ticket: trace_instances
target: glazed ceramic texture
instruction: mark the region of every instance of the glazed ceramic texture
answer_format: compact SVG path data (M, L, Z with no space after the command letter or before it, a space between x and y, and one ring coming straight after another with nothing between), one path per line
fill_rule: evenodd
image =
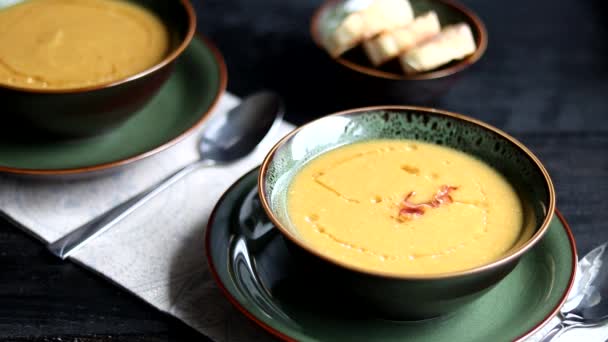
M260 195L268 203L266 210L287 239L296 257L308 268L318 270L319 276L333 283L341 283L345 290L350 291L364 307L366 311L373 311L387 318L404 319L425 319L453 312L481 296L510 272L516 266L520 255L543 236L554 209L554 192L550 178L540 163L522 146L504 133L462 116L425 108L388 106L358 109L324 117L304 126L278 143L263 164L260 179ZM500 260L476 269L433 276L394 276L346 265L322 256L300 239L288 217L287 208L287 191L292 178L308 161L329 150L339 146L371 139L413 139L451 147L469 154L493 167L507 178L536 218L535 234L524 246L513 250Z
M0 171L16 174L41 175L56 175L79 174L93 171L108 170L144 158L172 145L201 125L225 89L226 83L226 71L223 59L217 50L204 39L196 38L176 63L172 74L155 97L126 123L105 135L75 140L58 140L44 135L32 136L30 126L12 125L3 124L0 128Z
M171 74L174 60L183 52L193 37L196 25L194 10L188 0L174 1L128 0L133 3L146 7L159 16L171 32L171 51L165 59L155 66L138 74L110 84L72 90L35 90L4 86L0 86L0 100L3 105L4 118L9 121L31 126L42 134L54 134L57 139L63 137L83 137L96 135L107 132L121 125L151 100Z
M332 285L329 279L320 277L310 269L299 267L279 233L266 237L264 244L250 249L250 259L246 259L235 243L243 233L264 218L260 208L251 212L251 217L245 219L237 217L243 210L245 197L256 185L257 170L253 170L229 189L218 203L207 228L206 245L209 264L223 292L238 309L263 328L285 340L310 341L445 341L464 342L510 340L517 340L532 333L552 317L562 304L573 280L576 258L574 240L562 216L554 218L546 235L520 262L511 273L484 296L456 314L441 318L414 322L392 321L376 317L357 301L344 295L343 289Z

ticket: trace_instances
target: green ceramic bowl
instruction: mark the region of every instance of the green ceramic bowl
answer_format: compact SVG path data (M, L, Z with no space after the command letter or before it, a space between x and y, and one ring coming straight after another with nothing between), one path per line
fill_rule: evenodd
M354 49L335 59L340 64L354 71L381 79L398 80L428 80L442 78L455 74L478 61L483 55L487 46L487 32L483 23L477 15L463 5L453 0L409 0L416 17L433 9L437 13L442 27L461 22L467 23L471 28L477 48L473 54L459 61L454 61L430 71L407 75L401 69L397 61L391 61L379 67L374 67L360 47ZM310 32L314 41L320 48L324 49L321 41L321 27L327 19L329 14L337 5L346 0L327 0L314 14L311 21Z
M171 31L172 40L171 50L163 60L151 68L130 77L110 83L83 88L60 90L42 89L31 89L0 85L0 101L3 107L3 118L38 130L40 134L50 134L56 136L78 137L98 135L121 125L146 104L157 92L170 75L174 61L179 57L189 44L194 35L196 27L196 19L194 10L189 0L162 0L127 0L145 7L157 14Z
M457 114L428 108L401 106L384 106L350 110L321 118L297 129L279 141L269 153L262 165L259 177L259 193L263 208L290 246L295 256L305 265L303 269L320 273L318 279L324 279L320 286L332 285L350 293L361 305L361 309L386 318L397 319L426 319L453 312L480 297L509 273L517 264L520 258L540 240L547 230L555 209L555 193L550 177L540 161L522 144L507 134L482 122ZM288 217L286 207L287 189L294 175L311 159L336 147L356 142L379 138L384 139L413 139L448 146L467 153L487 163L503 174L517 191L529 213L535 217L535 233L529 240L520 244L497 261L470 270L434 275L419 275L403 276L372 271L342 263L326 257L298 237Z

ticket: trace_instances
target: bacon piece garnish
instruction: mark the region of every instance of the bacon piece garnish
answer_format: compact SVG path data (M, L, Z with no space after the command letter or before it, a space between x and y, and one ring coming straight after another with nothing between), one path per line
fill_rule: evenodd
M450 195L450 192L458 189L458 187L453 186L443 185L433 199L430 204L431 207L436 208L440 206L445 203L446 204L452 203L454 201L453 200Z
M414 216L420 216L424 214L426 204L416 204L409 202L409 199L415 195L415 192L411 191L405 198L400 208L399 215Z
M406 196L399 209L399 216L405 216L411 218L420 216L424 215L427 208L436 208L444 204L448 204L453 202L450 192L458 189L458 187L453 186L443 185L434 197L430 202L418 203L418 204L410 202L410 198L414 196L415 192L411 192Z

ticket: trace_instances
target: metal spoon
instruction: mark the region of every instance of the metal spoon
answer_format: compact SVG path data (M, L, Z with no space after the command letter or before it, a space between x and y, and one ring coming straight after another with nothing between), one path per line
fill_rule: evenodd
M51 252L64 260L75 251L118 222L159 193L186 175L203 166L213 166L229 164L250 154L261 141L279 126L284 110L282 101L277 94L265 91L257 93L246 98L235 108L226 113L213 115L205 125L197 147L201 157L141 193L83 225L47 246Z
M575 328L596 326L608 323L608 289L608 261L607 244L603 244L586 255L579 263L579 267L577 277L581 277L577 280L582 283L577 287L575 295L572 299L580 300L574 308L569 309L565 308L558 314L562 321L544 336L541 342L546 342L556 339L566 331ZM565 307L569 306L567 301Z

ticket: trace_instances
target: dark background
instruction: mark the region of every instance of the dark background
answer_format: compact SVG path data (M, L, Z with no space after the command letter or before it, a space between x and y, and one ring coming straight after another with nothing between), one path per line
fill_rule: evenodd
M489 35L488 50L480 62L468 69L448 91L435 98L410 98L400 82L379 82L357 75L334 63L312 43L308 33L309 19L320 0L194 0L199 16L199 30L216 43L225 56L229 73L228 90L242 96L262 88L274 89L285 97L288 110L287 119L298 124L331 112L363 105L398 104L425 104L479 118L507 131L529 146L543 161L553 177L558 195L558 207L572 226L581 255L608 238L608 208L606 201L608 190L608 31L606 2L598 0L568 0L504 1L470 0L463 1L485 21ZM81 341L144 341L202 340L202 336L175 319L158 312L144 303L94 274L70 263L61 262L47 252L43 246L8 222L0 219L0 340Z

